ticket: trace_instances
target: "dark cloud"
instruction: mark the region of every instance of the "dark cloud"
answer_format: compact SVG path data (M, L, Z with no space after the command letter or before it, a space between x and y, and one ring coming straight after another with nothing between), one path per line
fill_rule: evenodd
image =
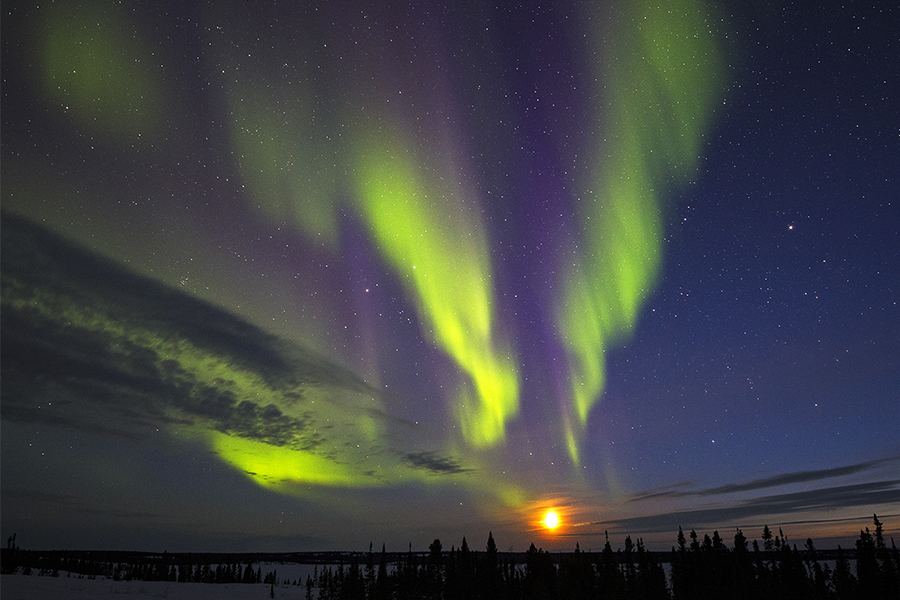
M14 215L2 212L3 251L2 266L5 277L15 277L15 291L22 294L51 290L75 306L91 307L102 306L116 320L153 329L162 328L173 334L225 354L271 378L287 377L289 366L275 347L275 340L257 328L220 309L129 271L111 261L68 242L50 232ZM4 297L14 291L4 284Z
M299 383L336 385L357 391L369 391L368 386L352 373L304 348L292 345L217 307L130 271L111 261L63 239L47 230L4 210L1 218L4 324L10 301L23 298L50 303L49 310L60 310L72 307L100 308L115 322L162 332L173 338L186 340L256 373L273 387L290 387ZM41 328L40 306L18 315ZM96 344L99 340L90 337L83 340L87 344ZM132 348L130 355L140 363L141 359ZM88 348L88 356L96 356L95 348ZM69 350L75 350L71 339L67 339ZM66 332L55 331L50 333L66 337Z
M312 417L292 418L272 404L261 406L249 401L238 402L227 381L219 381L214 385L204 385L174 360L162 360L155 351L109 334L76 327L61 330L46 319L35 316L29 321L14 310L4 310L2 343L3 363L3 418L21 421L35 421L75 427L96 433L108 433L132 438L161 425L174 423L189 424L194 418L206 419L218 430L280 446L291 445L308 450L320 443L319 435L306 435L306 426ZM177 408L183 418L174 417L168 408Z
M632 494L629 501L633 502L647 499L671 497L676 497L694 494L697 492L679 490L678 488L692 487L695 484L691 481L680 482L643 491Z
M723 523L732 525L740 520L763 515L788 514L803 511L824 510L859 507L890 503L896 504L900 499L900 479L825 488L785 494L766 496L737 503L731 506L705 508L618 519L593 523L605 527L621 529L636 533L676 530L680 526L691 528Z
M75 327L60 328L44 318L11 308L4 302L0 343L2 355L2 415L4 419L26 422L39 422L69 426L86 431L132 437L171 419L162 410L165 387L159 377L153 377L150 362L139 366L125 354L115 355L109 351L115 343L108 335Z
M313 387L335 404L346 402L349 415L355 407L346 399L361 393L373 398L377 393L350 372L298 346L287 343L222 310L125 269L12 214L2 213L2 349L2 418L59 425L94 433L136 439L166 424L200 424L227 434L307 451L324 445L323 431L334 431L333 423L320 423L304 396ZM207 379L205 372L211 362L220 372L241 372L255 381L241 387L228 378ZM175 345L192 348L174 359L165 349ZM381 415L370 406L359 407L368 417L377 418ZM255 402L256 390L270 399ZM272 402L282 400L290 414ZM202 366L184 364L188 359ZM243 389L244 399L235 391Z
M437 453L429 451L421 451L402 454L401 461L410 465L416 468L427 470L436 474L457 474L471 472L471 469L465 468L458 462L450 458L438 455Z
M800 525L815 524L828 523L851 522L855 521L862 522L871 522L873 516L867 515L851 517L826 519L810 519L791 521L784 521L779 523L779 525ZM894 513L882 514L880 518L897 518L900 514Z
M673 498L691 496L708 496L748 491L793 484L847 476L863 472L888 462L897 461L900 457L890 457L882 459L829 469L802 471L753 480L745 483L732 484L699 490L687 491L670 489L662 491L652 490L634 495L630 500L634 501L659 498ZM688 484L683 483L673 487L681 487Z

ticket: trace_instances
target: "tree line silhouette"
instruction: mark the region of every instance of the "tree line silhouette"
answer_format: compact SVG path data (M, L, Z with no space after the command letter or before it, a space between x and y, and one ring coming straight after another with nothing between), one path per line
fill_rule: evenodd
M801 550L789 541L780 528L776 536L766 525L761 540L750 543L739 528L729 548L717 531L700 539L694 530L687 535L680 528L671 553L647 552L641 539L625 538L624 548L613 551L608 536L601 553L583 552L578 545L571 553L549 553L531 545L526 553L500 553L490 533L484 551L472 551L464 537L460 546L445 552L439 539L434 540L427 553L387 553L383 545L381 552L353 553L328 553L331 564L318 565L305 581L279 580L275 570L263 576L261 567L216 555L117 553L119 561L105 560L80 553L23 551L11 537L2 553L2 571L59 576L60 571L91 577L107 577L111 579L214 583L267 583L273 595L276 584L298 586L297 597L307 600L537 600L602 599L669 600L717 598L749 599L763 598L801 600L895 600L900 597L900 554L892 539L889 547L883 536L883 524L874 516L874 529L861 531L855 549L820 552L808 538ZM668 577L662 563L670 563Z

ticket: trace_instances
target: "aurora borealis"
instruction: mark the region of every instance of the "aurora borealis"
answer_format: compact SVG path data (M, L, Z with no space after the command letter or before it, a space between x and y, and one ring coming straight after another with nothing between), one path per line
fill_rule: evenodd
M888 64L898 48L889 9L763 7L732 9L695 0L528 3L511 7L486 3L114 3L91 0L61 3L5 2L3 26L2 234L2 529L35 546L179 550L360 549L381 541L397 549L494 535L501 547L589 548L630 533L667 549L677 530L787 525L801 538L852 539L874 511L896 533L900 495L900 342L896 110L898 79ZM560 521L550 532L542 524L550 508Z

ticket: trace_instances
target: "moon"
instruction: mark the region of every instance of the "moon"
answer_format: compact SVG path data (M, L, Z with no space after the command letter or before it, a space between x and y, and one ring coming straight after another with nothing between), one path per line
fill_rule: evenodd
M557 513L553 510L548 510L545 515L543 523L546 528L550 530L555 530L559 525L559 517Z

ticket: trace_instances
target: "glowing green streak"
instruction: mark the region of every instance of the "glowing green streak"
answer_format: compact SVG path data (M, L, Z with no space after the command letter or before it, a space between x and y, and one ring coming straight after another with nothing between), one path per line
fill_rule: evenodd
M41 7L44 20L37 51L44 90L62 109L81 124L119 141L131 143L152 140L159 135L164 108L163 99L164 82L159 71L158 58L139 40L122 11L114 4L90 2L82 4L62 2Z
M373 487L388 482L372 476L371 472L365 473L364 465L352 465L342 464L323 457L312 452L274 446L251 439L237 437L210 430L207 434L211 448L225 461L246 474L259 485L287 493L298 484L349 487Z
M485 235L480 221L465 208L456 185L447 183L439 177L428 177L426 168L417 168L407 145L380 132L372 132L357 145L356 186L362 210L380 250L402 277L403 283L418 300L420 314L432 337L471 378L471 385L464 385L460 392L457 415L465 440L477 447L489 446L505 439L505 423L518 413L518 380L509 349L497 340L492 324L492 294L490 265L487 256Z
M660 269L662 230L658 187L673 179L683 179L695 170L702 140L720 92L724 69L709 27L704 6L699 0L682 0L660 7L644 0L634 0L615 18L603 54L607 59L597 77L610 97L601 116L606 139L597 154L606 153L597 179L583 192L580 210L588 229L581 250L567 270L564 298L556 316L569 354L571 386L570 413L564 417L565 440L572 460L578 463L580 434L605 385L604 355L608 347L630 336L646 298L654 286Z

